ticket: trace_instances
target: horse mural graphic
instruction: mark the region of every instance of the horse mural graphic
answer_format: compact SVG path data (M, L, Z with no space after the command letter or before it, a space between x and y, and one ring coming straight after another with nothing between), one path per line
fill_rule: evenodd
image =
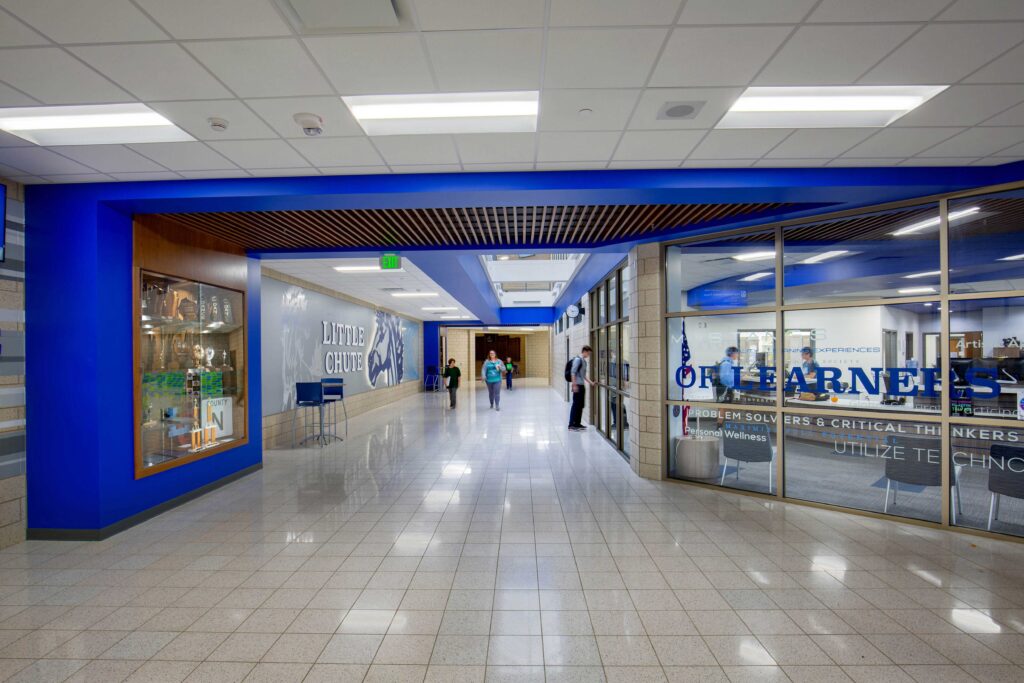
M404 370L404 344L401 327L401 319L397 316L378 310L375 319L375 332L368 352L366 365L368 382L376 389L383 374L382 385L393 386L399 384L403 378Z

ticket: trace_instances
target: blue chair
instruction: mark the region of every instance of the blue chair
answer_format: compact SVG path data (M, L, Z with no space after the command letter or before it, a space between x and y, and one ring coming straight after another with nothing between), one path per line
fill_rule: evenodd
M426 372L424 378L425 391L440 392L443 388L443 382L437 366L430 365L426 368Z
M333 432L326 436L342 441L342 437L337 436L337 417L336 412L337 406L340 402L343 410L345 429L345 438L348 438L348 424L347 409L344 402L344 378L322 378L320 382L323 390L323 399L325 403L330 406L331 412L331 422L334 427Z
M323 436L324 414L324 398L323 387L320 382L297 382L296 387L296 410L293 414L292 441L294 445L296 421L298 413L302 410L303 416L303 429L304 437L298 444L303 446L309 439L316 439L319 443L324 443ZM307 414L310 407L319 409L320 429L318 434L314 428L307 427Z

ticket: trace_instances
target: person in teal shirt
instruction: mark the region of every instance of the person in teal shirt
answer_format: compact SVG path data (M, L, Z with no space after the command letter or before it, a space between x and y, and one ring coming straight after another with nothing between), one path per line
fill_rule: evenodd
M490 408L500 411L500 396L502 375L506 372L505 365L497 356L496 351L492 349L489 351L487 360L483 363L481 374L487 388Z

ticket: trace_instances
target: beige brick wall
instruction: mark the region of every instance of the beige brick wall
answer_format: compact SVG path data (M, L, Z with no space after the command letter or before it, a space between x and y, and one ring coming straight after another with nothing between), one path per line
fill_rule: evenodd
M0 480L0 548L4 548L24 541L26 533L26 500L26 478L24 474Z
M24 188L19 184L0 178L0 182L7 187L7 215L3 219L10 221L7 233L8 260L5 266L5 272L0 278L0 309L4 309L4 321L0 322L0 329L13 337L24 335L24 286L23 257L24 231L22 222L24 195ZM19 466L5 466L4 471L14 474L0 480L0 549L25 541L27 520L26 478L22 462ZM0 376L0 389L5 405L0 408L0 437L10 442L24 443L25 417L24 394L25 380L23 372L16 370ZM13 453L9 458L21 458L24 453ZM19 351L10 355L22 355Z
M566 394L565 390L564 367L568 359L578 354L583 346L590 343L589 326L590 326L588 305L585 300L583 306L585 311L582 322L576 325L571 325L560 333L556 333L553 328L550 337L551 386L563 400ZM584 415L584 423L590 423L590 406L592 390L588 387L585 404ZM594 378L593 357L589 365L590 377ZM566 356L566 341L567 337L569 341L569 357Z
M661 480L664 476L663 400L662 337L664 331L661 292L661 248L659 244L645 244L634 248L629 253L630 279L625 285L630 293L629 324L631 348L635 349L633 364L636 371L632 379L632 400L627 403L630 437L631 466L641 477Z
M549 332L536 332L524 335L524 379L532 380L527 383L533 386L541 386L549 384L551 376L551 341ZM544 382L534 382L535 379L540 379Z

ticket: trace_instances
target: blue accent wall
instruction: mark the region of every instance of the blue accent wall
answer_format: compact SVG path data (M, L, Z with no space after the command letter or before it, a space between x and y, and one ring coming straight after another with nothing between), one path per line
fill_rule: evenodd
M425 321L423 324L423 376L425 377L427 373L427 369L432 365L437 365L440 357L440 339L439 335L440 331L441 323L437 322ZM439 370L442 366L438 366Z
M100 529L261 461L259 280L257 263L250 263L248 294L249 328L248 370L249 400L248 445L140 480L134 480L131 297L132 217L134 213L372 208L455 207L592 204L792 202L840 209L1018 180L1024 173L1024 162L997 167L653 170L310 177L32 186L26 188L26 338L28 525L31 529ZM451 292L473 299L463 303L485 323L547 323L616 264L595 259L553 309L502 313L476 256L436 254L445 245L395 246L406 251L435 250L412 260ZM573 244L572 249L617 261L631 245ZM436 327L424 327L424 358L436 358ZM646 241L687 234L685 229L641 238Z

